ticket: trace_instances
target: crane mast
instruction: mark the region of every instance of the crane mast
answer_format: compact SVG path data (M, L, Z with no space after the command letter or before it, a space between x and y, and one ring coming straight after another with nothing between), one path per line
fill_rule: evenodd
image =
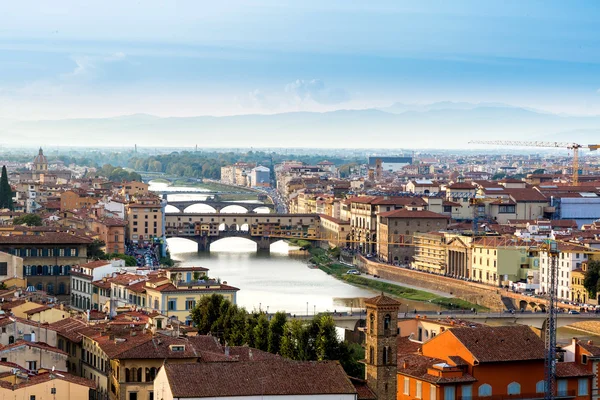
M553 240L547 240L544 246L547 252L549 260L548 267L548 278L547 293L548 297L546 325L544 334L546 350L545 359L545 400L554 400L556 393L556 348L557 296L558 258L559 252L557 242Z

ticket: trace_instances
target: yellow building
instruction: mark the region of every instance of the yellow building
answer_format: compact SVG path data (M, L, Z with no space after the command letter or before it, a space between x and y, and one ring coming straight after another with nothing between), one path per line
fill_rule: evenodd
M32 341L21 340L0 349L0 358L4 359L8 362L16 364L30 371L37 371L41 369L51 370L53 367L59 371L68 371L67 363L68 357L67 353L45 343L41 343L35 342L35 334L32 332L30 337Z
M444 233L438 232L433 232L429 233L414 233L413 237L414 253L412 265L414 269L439 274L444 274L446 267L446 238Z
M163 237L163 211L160 198L156 196L137 198L135 202L130 203L126 205L127 233L128 239L134 242L142 241L157 237Z
M69 400L92 399L96 398L96 384L91 380L71 375L63 372L57 373L47 371L37 375L29 376L24 373L8 374L0 378L0 392L4 399L54 399Z
M69 190L60 194L60 207L61 211L88 208L98 203L98 199L86 196L81 196L73 191Z
M120 192L121 196L137 196L141 195L146 196L149 194L149 185L143 182L132 181L130 182L124 182Z
M320 239L325 239L328 241L321 243L325 243L330 247L346 247L349 243L351 234L350 231L350 222L341 220L330 216L321 214L320 217Z
M571 296L571 301L578 303L587 303L589 299L589 295L588 291L584 288L584 284L585 272L587 269L587 262L583 262L582 267L571 271L571 290L570 288Z

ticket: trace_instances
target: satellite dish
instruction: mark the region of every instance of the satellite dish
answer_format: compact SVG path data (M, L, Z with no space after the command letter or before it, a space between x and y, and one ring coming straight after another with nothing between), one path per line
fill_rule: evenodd
M52 367L52 372L56 371L55 370L55 366Z

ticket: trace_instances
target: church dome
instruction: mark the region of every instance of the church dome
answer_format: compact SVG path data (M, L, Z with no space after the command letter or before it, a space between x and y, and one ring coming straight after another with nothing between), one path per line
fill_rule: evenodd
M47 164L48 162L46 157L43 153L42 147L41 149L40 147L38 155L35 158L33 162L35 164Z

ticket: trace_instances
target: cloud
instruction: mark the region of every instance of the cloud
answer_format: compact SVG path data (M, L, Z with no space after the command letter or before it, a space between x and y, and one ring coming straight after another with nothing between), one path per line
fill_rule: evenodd
M122 52L117 52L107 56L92 56L88 55L74 56L70 57L76 64L75 68L70 72L60 75L60 79L64 81L73 80L93 80L101 74L103 65L124 60L127 56Z
M298 79L295 81L286 85L285 86L285 92L294 96L301 101L311 100L323 104L339 104L350 100L350 96L348 92L341 88L328 89L322 80L318 79L306 80Z

